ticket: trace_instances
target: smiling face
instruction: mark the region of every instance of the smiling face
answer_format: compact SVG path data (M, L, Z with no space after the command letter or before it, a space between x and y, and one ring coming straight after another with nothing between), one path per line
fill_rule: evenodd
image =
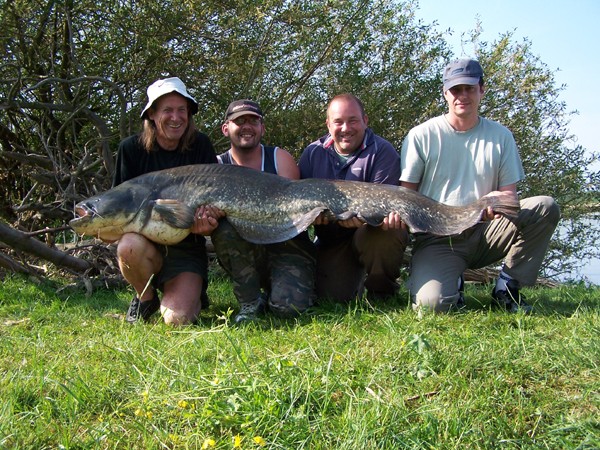
M246 114L233 120L229 120L222 125L222 131L225 136L229 137L232 148L242 151L251 151L258 147L265 132L264 122L258 116L251 114Z
M368 118L363 113L359 105L354 99L346 97L342 97L333 99L328 108L326 123L329 132L333 139L337 152L344 154L350 154L356 151L362 144L368 124Z
M176 93L169 93L158 98L153 106L149 111L148 118L155 123L156 131L156 136L158 144L163 148L167 150L173 150L177 148L181 139L186 132L188 126L190 114L188 102L184 97Z

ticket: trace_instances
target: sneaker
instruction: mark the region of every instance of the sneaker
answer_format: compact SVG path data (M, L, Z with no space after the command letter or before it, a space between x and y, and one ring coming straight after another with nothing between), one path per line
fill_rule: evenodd
M491 294L493 299L492 304L493 307L499 308L511 313L515 313L521 311L527 314L532 311L532 306L525 302L525 297L519 293L519 283L515 280L508 281L506 290L500 290L496 292L494 287Z
M129 306L126 316L126 321L130 323L135 323L141 320L147 321L153 314L159 310L160 306L160 300L156 291L153 300L141 302L137 296L134 297Z
M461 274L458 280L458 295L459 295L455 306L459 309L465 308L466 304L464 296L464 276L465 275Z
M259 316L265 313L267 305L267 298L265 294L260 294L254 301L242 303L240 305L240 309L238 313L234 318L234 323L239 324L243 322L252 321L256 319Z

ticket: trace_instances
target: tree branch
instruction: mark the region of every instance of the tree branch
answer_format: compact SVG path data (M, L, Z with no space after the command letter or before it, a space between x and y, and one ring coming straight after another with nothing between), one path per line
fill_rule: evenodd
M59 267L66 268L81 273L93 267L89 262L69 255L61 251L50 248L41 242L25 233L14 229L5 224L0 222L0 240L8 245L12 248L31 254L46 260L54 264Z

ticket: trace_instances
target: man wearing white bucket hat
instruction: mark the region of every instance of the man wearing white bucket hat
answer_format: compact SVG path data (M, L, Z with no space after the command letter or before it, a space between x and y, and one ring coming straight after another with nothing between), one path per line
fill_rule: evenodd
M221 212L210 207L201 207L196 214L197 218L191 233L182 243L168 247L152 243L140 234L128 233L122 236L117 247L118 264L124 277L136 291L127 313L126 320L131 323L147 320L160 309L165 322L174 325L181 325L195 322L203 304L207 304L206 288L208 263L204 235L208 235L216 228ZM198 112L198 104L188 92L183 82L176 77L157 80L147 88L148 101L141 114L143 128L141 132L122 141L119 146L116 170L113 186L145 173L190 164L217 163L216 155L208 137L196 129L192 116ZM158 295L158 290L163 291L162 302Z

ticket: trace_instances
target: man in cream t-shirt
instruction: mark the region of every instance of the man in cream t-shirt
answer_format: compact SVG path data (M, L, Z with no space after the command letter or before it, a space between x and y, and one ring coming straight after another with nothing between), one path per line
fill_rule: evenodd
M485 196L517 196L517 183L525 177L514 136L507 128L498 123L479 116L479 105L484 93L483 70L477 61L470 59L460 59L447 64L443 76L443 93L448 105L448 113L429 120L410 130L404 141L401 154L401 185L416 190L433 199L448 205L463 206ZM413 307L445 312L461 304L460 280L465 269L479 268L503 260L503 265L492 294L492 306L512 312L530 312L531 308L520 293L520 288L535 283L551 237L560 217L559 207L550 196L538 196L520 200L521 210L515 221L489 210L484 212L484 221L458 235L443 237L420 233L415 236L409 286Z

